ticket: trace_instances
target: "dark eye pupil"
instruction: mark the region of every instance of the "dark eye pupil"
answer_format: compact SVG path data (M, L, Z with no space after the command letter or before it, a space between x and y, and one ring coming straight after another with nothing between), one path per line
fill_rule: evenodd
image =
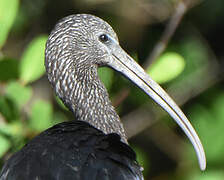
M99 38L101 42L105 42L109 40L108 36L105 34L103 34L99 36Z

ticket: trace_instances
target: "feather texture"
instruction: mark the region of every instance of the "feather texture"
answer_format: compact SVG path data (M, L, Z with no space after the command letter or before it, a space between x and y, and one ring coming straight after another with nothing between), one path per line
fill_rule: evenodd
M72 121L58 124L48 129L32 140L18 152L13 155L7 162L4 167L0 176L1 180L67 180L115 180L139 180L143 178L142 175L141 168L136 161L136 156L134 151L126 144L120 140L120 136L114 133L106 135L101 131L95 128L89 124L83 121Z

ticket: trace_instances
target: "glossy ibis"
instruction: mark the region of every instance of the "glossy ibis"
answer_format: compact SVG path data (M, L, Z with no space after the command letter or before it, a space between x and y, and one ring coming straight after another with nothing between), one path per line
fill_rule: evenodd
M119 117L111 104L107 91L97 75L97 68L101 66L108 66L119 72L128 78L166 110L184 131L192 143L198 156L200 168L204 170L206 166L205 154L200 141L195 131L183 113L175 103L158 84L153 81L144 71L120 46L116 35L111 26L101 19L95 16L86 14L78 14L66 17L59 21L51 33L46 44L45 59L46 72L49 80L55 92L69 109L73 112L75 120L73 121L61 123L50 128L39 135L32 140L18 152L13 155L5 164L1 172L0 179L19 180L48 180L55 179L94 180L98 179L105 180L109 180L113 179L120 180L138 180L143 179L142 173L142 169L136 161L136 156L132 149L128 145L124 129Z

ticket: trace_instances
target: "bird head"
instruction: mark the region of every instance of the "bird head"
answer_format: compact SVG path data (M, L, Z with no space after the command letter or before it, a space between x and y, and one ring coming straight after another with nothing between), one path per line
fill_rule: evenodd
M46 47L46 65L47 69L51 70L51 66L64 67L64 65L68 63L68 60L65 61L66 57L70 56L68 57L73 61L71 62L74 65L82 65L87 67L96 65L101 66L106 65L113 60L112 53L112 49L114 49L114 46L119 46L118 39L115 32L113 30L110 25L101 19L95 16L87 14L78 14L66 17L59 21L50 35Z
M184 114L176 104L162 88L154 81L145 72L120 46L116 34L108 23L95 16L86 14L78 14L66 17L59 21L51 33L47 42L45 56L45 64L49 79L52 84L57 84L57 80L62 80L66 73L71 73L80 68L85 69L97 68L99 66L108 66L119 72L124 76L131 80L134 83L148 95L166 111L167 111L170 115L182 129L190 140L193 145L198 157L200 167L203 171L206 166L206 160L203 147L197 134L189 121Z

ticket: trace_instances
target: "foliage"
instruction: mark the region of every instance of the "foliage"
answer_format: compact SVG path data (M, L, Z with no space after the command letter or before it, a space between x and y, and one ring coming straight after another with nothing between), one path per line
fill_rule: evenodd
M209 105L197 104L196 104L190 108L190 117L194 123L194 127L199 131L197 132L201 135L201 139L203 143L206 150L207 161L211 164L219 164L223 166L224 166L224 159L223 155L224 149L223 133L224 121L223 122L224 116L223 108L224 106L224 93L222 92L217 92L213 96L213 100L211 101ZM214 139L215 136L215 141ZM189 158L190 154L188 157Z
M172 52L168 52L164 54L155 62L155 63L146 70L151 77L157 82L161 84L162 83L166 83L178 76L184 69L185 63L185 61L183 57L177 53Z
M12 0L8 1L4 0L0 0L0 33L0 50L3 44L4 44L9 32L14 20L15 19L19 4L19 0Z
M20 75L20 80L25 84L29 83L38 79L44 74L44 55L45 45L47 38L46 34L41 36L39 36L32 41L27 48L24 53L21 59L21 62L19 67Z
M0 79L3 84L4 82L4 90L2 94L0 94L0 117L1 121L0 132L0 156L2 157L9 149L14 147L19 142L23 142L27 137L30 138L35 134L49 127L54 124L53 117L53 108L50 102L39 100L32 101L33 93L33 87L28 84L39 79L44 73L44 54L45 44L47 39L47 35L40 35L33 39L25 50L20 61L6 56L1 57L0 62ZM0 45L3 45L6 40L16 14L18 7L18 0L8 1L0 0L1 18L1 28ZM31 110L26 111L27 105L31 105ZM22 123L25 119L29 123ZM58 119L59 123L62 120Z

